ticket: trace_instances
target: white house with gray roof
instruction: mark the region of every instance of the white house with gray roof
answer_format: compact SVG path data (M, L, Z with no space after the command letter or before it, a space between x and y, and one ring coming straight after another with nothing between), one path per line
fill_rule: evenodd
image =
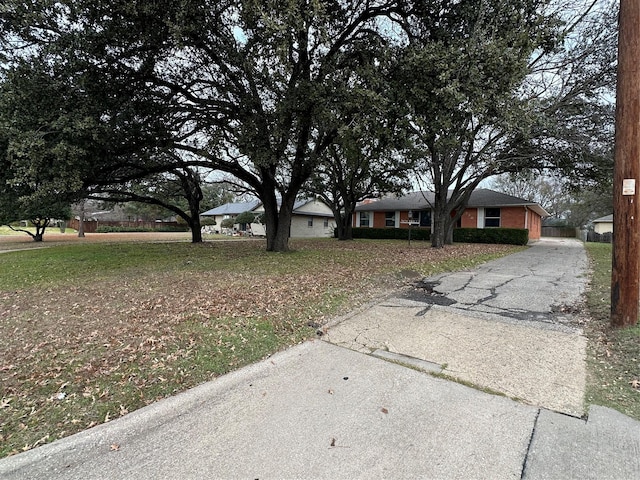
M331 237L335 228L335 221L331 209L319 199L298 199L294 205L290 234L290 238L306 238ZM263 213L264 209L260 201L256 200L252 202L236 203L229 203L205 212L201 216L211 217L216 221L215 231L220 232L221 221L228 218L235 218L243 212ZM254 235L264 235L264 227L260 224L251 224L250 228ZM240 229L241 225L235 225L236 230Z
M613 213L605 216L598 218L592 221L594 227L594 231L599 234L612 233L614 228L613 219Z

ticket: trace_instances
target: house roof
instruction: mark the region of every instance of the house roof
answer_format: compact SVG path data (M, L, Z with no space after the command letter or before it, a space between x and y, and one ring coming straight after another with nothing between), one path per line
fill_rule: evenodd
M613 214L611 214L599 218L592 221L592 223L612 223L613 221Z
M238 215L247 211L251 211L261 204L261 201L255 200L250 202L228 203L212 209L205 212L200 215L206 216L229 215Z
M262 206L262 202L258 200L255 200L251 202L229 203L223 205L207 211L201 214L203 216L236 215L238 215L247 211L253 211ZM315 198L297 199L293 208L293 214L309 215L325 217L333 217L332 213L316 211L297 211L301 208L315 201ZM280 201L278 199L278 205L280 205Z
M431 208L435 200L435 196L433 192L423 192L419 191L410 193L401 197L387 197L373 202L362 204L356 207L356 211L397 211L414 209L419 210ZM529 201L516 197L487 189L477 189L472 192L466 207L492 207L525 206L536 212L543 217L549 216L549 213L541 207L538 203Z
M293 209L293 214L309 215L323 217L333 217L333 213L329 211L325 212L317 210L313 210L297 211L300 209L311 203L314 203L316 200L321 203L324 204L322 200L314 198L307 198L303 199L300 199L295 202Z

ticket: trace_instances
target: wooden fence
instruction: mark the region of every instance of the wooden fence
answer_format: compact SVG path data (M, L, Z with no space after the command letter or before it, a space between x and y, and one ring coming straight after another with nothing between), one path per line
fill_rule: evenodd
M85 233L96 233L97 229L102 226L134 228L154 229L177 228L179 227L178 222L162 222L140 221L107 221L85 220L83 226ZM70 220L67 224L69 228L77 230L79 229L79 220L74 218Z
M574 238L580 238L580 229L573 227L563 227L543 226L542 228L541 235L544 237L551 237Z
M587 237L586 242L612 243L612 236L613 236L612 232L609 232L601 234L597 233L593 231L587 231Z

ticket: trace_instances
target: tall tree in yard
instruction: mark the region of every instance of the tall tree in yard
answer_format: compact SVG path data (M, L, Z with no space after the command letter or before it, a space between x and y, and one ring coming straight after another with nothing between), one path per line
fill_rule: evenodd
M380 59L375 69L370 69L369 74L357 77L368 84L356 87L346 78L344 84L352 84L352 88L344 90L344 96L331 113L335 118L334 124L341 125L334 141L324 152L317 167L305 187L306 191L320 198L331 208L336 222L337 238L341 240L352 240L352 216L358 202L391 193L400 193L410 187L408 173L413 164L401 153L406 140L399 126L401 113L394 105L394 92L389 88L388 71L394 64L387 58L385 63Z
M608 31L604 22L594 26L583 22L596 16L591 10L596 2L590 2L567 23L559 19L570 10L549 11L549 2L535 1L501 2L497 1L478 2L477 8L469 8L471 2L461 2L434 13L434 22L440 27L428 31L416 48L405 50L398 78L402 85L411 74L416 80L410 88L403 89L410 114L407 130L413 143L412 156L423 165L419 170L429 188L434 190L432 245L437 248L451 242L453 227L460 216L471 193L484 179L500 173L517 171L523 168L550 166L572 168L581 160L586 165L601 158L600 144L595 147L587 139L595 130L594 116L588 110L607 108L594 98L608 82L606 58ZM592 43L574 43L579 36L592 38Z
M118 176L130 169L156 176L162 167L154 164L158 152L191 153L188 163L179 166L218 169L233 175L257 193L264 205L268 250L286 251L295 197L316 170L332 144L344 149L351 121L348 115L335 115L341 101L350 96L364 108L380 91L375 80L387 59L400 60L394 85L412 111L409 133L419 148L430 153L421 156L439 193L437 219L445 218L447 186L473 187L473 182L462 181L481 161L491 163L496 157L478 143L505 143L507 136L496 133L501 129L509 132L526 117L520 97L512 92L527 71L526 61L534 51L552 45L553 30L540 10L550 2L541 0L467 0L456 2L441 0L374 0L369 2L324 0L215 0L181 2L149 0L63 0L52 2L7 1L6 14L0 21L7 60L41 58L95 108L91 120L103 135L96 140L100 154L76 164L85 188ZM451 167L446 163L466 158L480 161ZM384 109L374 113L383 125L388 112Z
M94 79L101 79L107 91L117 94L118 90L136 84L138 97L165 107L171 139L164 147L189 152L200 159L196 164L229 172L251 187L259 196L265 208L268 250L287 251L292 210L297 194L317 166L321 156L336 137L341 126L330 122L328 113L344 88L342 73L357 68L375 67L378 53L407 41L409 29L421 24L422 14L414 7L422 2L381 0L372 2L299 0L235 1L228 0L180 2L65 0L33 13L25 2L13 0L14 32L32 43L59 48L59 64L64 64L72 56L85 63L85 72L93 72Z
M67 220L71 216L70 199L65 195L49 196L50 192L48 179L39 179L33 176L26 177L17 173L14 164L9 160L12 155L8 136L9 130L6 125L0 119L0 225L8 225L11 229L28 234L34 241L39 242L43 241L45 232L53 220ZM23 220L29 221L35 229L35 233L28 229L12 225Z
M82 183L75 167L86 152L83 148L90 136L91 123L71 115L65 105L74 101L73 93L69 91L63 81L50 82L42 64L36 66L21 64L9 71L3 72L0 88L0 223L7 224L21 220L29 220L36 228L35 234L25 230L36 241L42 241L44 234L52 219L64 220L70 218L70 204L78 198ZM72 117L75 123L72 134L67 133Z
M124 182L114 182L108 185L94 186L86 196L90 199L118 203L135 202L160 207L167 214L175 215L183 220L188 226L191 232L192 243L202 243L202 236L200 220L201 203L204 199L202 175L193 167L175 168L171 171L167 166L167 171L152 176L148 174L134 181Z

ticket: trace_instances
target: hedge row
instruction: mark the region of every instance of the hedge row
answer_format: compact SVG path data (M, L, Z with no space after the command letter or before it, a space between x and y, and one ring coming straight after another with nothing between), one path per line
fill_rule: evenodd
M453 233L453 238L454 242L471 243L509 244L512 245L526 245L528 242L528 229L505 228L489 228L485 229L469 228L456 228Z
M479 229L473 228L456 228L453 233L454 242L469 243L481 243L502 244L525 245L528 243L528 229L500 228ZM353 229L353 238L368 239L383 239L408 240L410 230L412 240L430 240L430 230L417 228L409 230L408 228L368 228L358 227Z
M353 238L368 239L385 239L408 240L409 232L411 230L411 240L430 240L430 230L423 229L393 228L369 228L357 227L353 229Z
M167 226L155 228L143 227L114 226L100 226L96 229L96 233L130 233L153 232L184 232L190 230L186 227L174 226Z

